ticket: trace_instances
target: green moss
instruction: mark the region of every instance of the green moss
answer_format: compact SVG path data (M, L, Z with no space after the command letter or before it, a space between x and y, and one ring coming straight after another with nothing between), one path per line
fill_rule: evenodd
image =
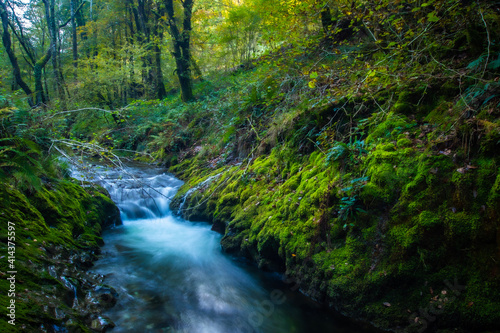
M208 200L206 211L216 215L214 221L222 226L224 248L253 259L262 267L279 269L301 281L301 290L337 307L345 313L361 317L386 327L400 326L410 332L417 332L419 327L408 323L412 312L429 307L431 298L444 288L444 281L458 277L478 293L477 300L496 310L498 301L485 301L485 293L478 292L483 282L492 295L499 296L493 287L498 284L499 261L498 213L500 205L497 114L493 109L478 109L474 118L464 111L463 98L467 99L470 107L476 107L482 100L470 104L465 90L458 96L456 82L438 78L415 82L413 78L376 95L355 95L332 104L308 109L305 104L279 115L276 119L288 119L291 130L285 130L282 124L255 124L247 138L256 130L264 141L273 143L272 151L261 149L253 151L252 160L242 158L241 142L226 138L242 163L236 167L227 167L219 180L186 202L191 207L197 202ZM438 327L453 327L456 318L469 318L457 324L484 327L500 316L482 306L472 316L466 301L473 294L462 293L461 297L450 303L436 321ZM189 181L181 194L216 172L199 160L183 164L182 168L195 171L174 170ZM244 127L239 127L236 133L243 138ZM436 70L430 65L424 70Z
M405 137L398 139L397 144L398 148L412 147L412 141L409 139Z
M16 260L16 327L7 325L5 321L0 322L0 330L11 331L34 331L43 323L61 323L44 310L48 306L46 297L39 297L43 291L47 297L64 295L65 288L40 267L47 265L47 248L59 248L68 251L76 251L80 248L98 249L98 246L103 244L100 234L101 228L107 224L119 222L119 211L109 198L100 193L105 191L101 188L94 189L90 188L85 189L69 181L63 181L49 183L33 195L27 196L16 189L2 184L0 196L9 198L9 200L0 200L0 236L4 242L1 248L7 251L8 225L15 226ZM60 305L73 318L83 324L83 318L68 306ZM9 271L6 260L1 260L0 271ZM0 304L5 305L10 301L4 293L0 298ZM0 284L3 290L7 290L6 279L1 279ZM51 302L61 302L56 297Z
M384 120L380 123L374 126L374 127L370 132L366 139L366 144L371 143L379 139L386 138L400 134L403 130L410 126L410 124L407 120L406 117L394 112L390 112L384 115Z

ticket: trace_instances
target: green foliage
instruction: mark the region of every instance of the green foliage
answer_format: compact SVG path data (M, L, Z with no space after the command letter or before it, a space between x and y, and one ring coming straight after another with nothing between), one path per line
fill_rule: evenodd
M42 183L39 177L43 170L42 164L40 161L42 154L39 147L33 142L28 140L17 138L2 138L0 141L0 180L10 182L17 187L31 192L41 189Z
M346 143L340 142L336 142L332 148L330 148L326 154L326 161L327 165L334 161L341 160L348 163L354 163L359 160L360 160L362 156L368 152L365 148L365 144L364 140L359 140L355 137L352 142Z

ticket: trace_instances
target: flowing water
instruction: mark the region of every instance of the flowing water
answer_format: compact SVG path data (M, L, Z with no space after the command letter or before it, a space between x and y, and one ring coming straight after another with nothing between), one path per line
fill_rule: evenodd
M342 323L301 294L291 291L289 286L281 282L277 274L264 273L242 260L223 254L219 244L221 235L211 230L207 223L193 223L173 215L169 208L169 200L183 183L176 178L153 169L130 168L122 171L100 169L97 173L100 183L106 187L122 212L123 225L104 232L104 239L106 244L102 249L103 257L94 264L93 271L105 275L105 283L115 288L119 294L118 303L104 314L110 317L117 325L111 332L161 332L218 333L259 332L271 333L312 332L363 332L351 324Z

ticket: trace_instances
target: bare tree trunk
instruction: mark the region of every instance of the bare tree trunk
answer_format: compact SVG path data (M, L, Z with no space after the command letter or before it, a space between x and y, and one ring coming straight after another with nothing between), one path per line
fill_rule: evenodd
M164 11L158 4L158 12L154 16L155 20L154 20L151 33L155 37L154 40L153 52L154 54L154 88L156 96L160 100L166 97L166 90L164 85L162 69L161 58L161 49L159 44L163 39L163 30L161 24L160 26L159 17L164 15Z
M163 75L161 61L161 50L159 46L155 44L154 48L155 56L155 88L157 96L157 98L161 100L162 99L166 97L166 91L163 79Z
M130 8L132 11L137 31L135 38L139 44L145 46L147 51L145 55L140 58L143 62L143 67L141 73L143 86L146 96L151 97L155 95L155 77L153 60L155 51L154 47L151 43L151 32L149 20L151 12L151 2L148 0L138 0L136 5L130 0Z

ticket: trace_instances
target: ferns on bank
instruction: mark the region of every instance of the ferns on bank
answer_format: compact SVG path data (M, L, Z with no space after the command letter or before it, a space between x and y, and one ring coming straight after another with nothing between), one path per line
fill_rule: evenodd
M0 181L13 185L22 190L32 192L41 188L42 182L39 177L43 172L43 167L41 161L42 157L42 153L38 145L31 141L26 139L13 137L0 138Z

